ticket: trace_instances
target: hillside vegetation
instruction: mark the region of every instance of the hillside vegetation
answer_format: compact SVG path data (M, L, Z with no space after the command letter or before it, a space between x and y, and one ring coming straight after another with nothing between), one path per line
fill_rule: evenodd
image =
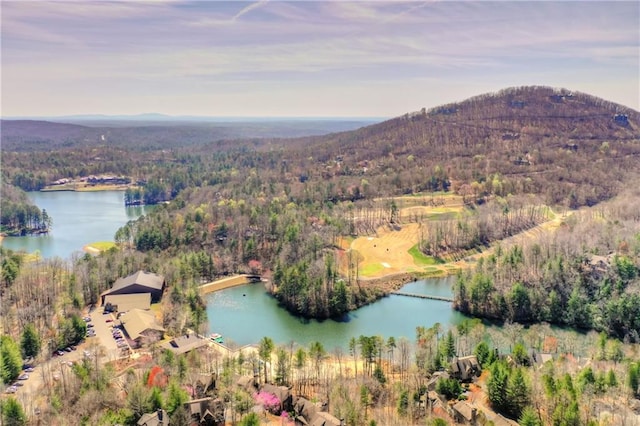
M295 139L260 139L212 142L206 138L179 139L184 127L172 126L176 139L162 150L133 150L121 142L48 152L3 151L3 178L24 189L37 189L53 180L105 173L129 176L133 182L144 182L139 197L173 200L150 215L121 228L114 238L121 248L179 256L194 256L194 269L202 279L233 272L273 273L273 293L294 313L315 317L338 316L381 295L378 289L361 285L359 258L353 257L345 263L338 249L343 236L373 236L380 227L425 222L418 248L431 258L457 258L547 220L544 205L562 209L591 206L616 195L631 178L630 171L640 169L640 115L635 111L588 95L543 87L527 87L510 89L403 116L354 131ZM433 191L458 194L466 208L463 215L438 218L400 217L393 197ZM153 139L158 127L148 136Z

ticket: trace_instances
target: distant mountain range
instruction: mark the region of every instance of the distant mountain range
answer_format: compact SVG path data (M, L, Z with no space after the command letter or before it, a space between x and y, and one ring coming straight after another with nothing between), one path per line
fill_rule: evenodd
M12 151L50 150L50 149L100 145L125 146L132 148L167 148L209 143L221 140L264 138L289 138L318 135L352 130L381 121L381 119L353 118L218 118L211 117L171 116L159 114L141 114L128 116L109 116L91 115L56 117L47 120L41 119L4 119L0 121L2 149Z

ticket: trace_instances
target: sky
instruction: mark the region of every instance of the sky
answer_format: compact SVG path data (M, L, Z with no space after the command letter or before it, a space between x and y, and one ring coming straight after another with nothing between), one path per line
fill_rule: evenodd
M424 2L346 1L260 1L256 2L182 1L1 1L1 113L2 117L154 113L226 117L391 117L514 86L545 85L587 93L640 110L640 2L520 1L428 1Z

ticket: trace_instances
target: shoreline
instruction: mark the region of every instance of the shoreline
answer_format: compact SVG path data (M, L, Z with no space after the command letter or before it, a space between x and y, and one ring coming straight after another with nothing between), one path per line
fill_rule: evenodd
M199 287L200 293L203 296L207 294L226 289L243 285L249 284L252 282L249 275L243 274L224 278L200 285Z

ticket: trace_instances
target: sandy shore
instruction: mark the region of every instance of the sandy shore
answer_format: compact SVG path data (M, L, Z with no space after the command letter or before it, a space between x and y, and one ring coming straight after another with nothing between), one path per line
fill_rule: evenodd
M248 275L235 275L237 276L228 277L218 280L204 284L200 286L200 291L202 295L209 293L233 287L247 284L251 282Z
M83 247L83 251L90 254L98 254L102 251L90 245L86 245Z

